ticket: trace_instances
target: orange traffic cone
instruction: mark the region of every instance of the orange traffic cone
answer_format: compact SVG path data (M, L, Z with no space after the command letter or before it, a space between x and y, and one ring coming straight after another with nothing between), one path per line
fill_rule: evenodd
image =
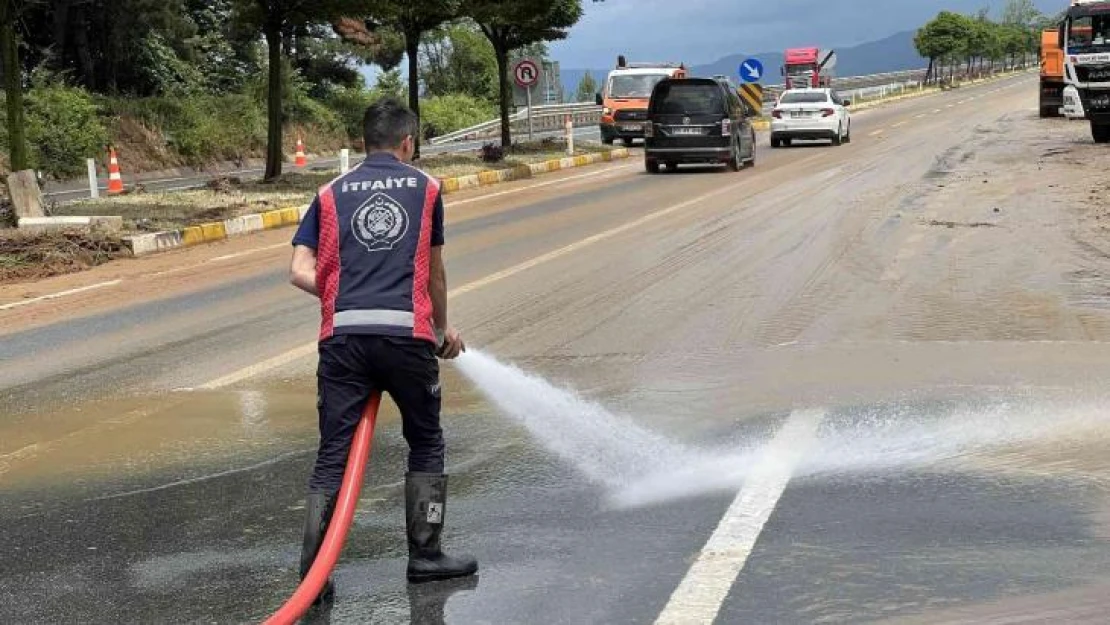
M304 143L299 137L296 145L295 166L299 168L305 167L308 164L304 150Z
M124 188L116 151L110 147L109 150L110 155L109 162L109 169L108 194L120 194L124 192Z

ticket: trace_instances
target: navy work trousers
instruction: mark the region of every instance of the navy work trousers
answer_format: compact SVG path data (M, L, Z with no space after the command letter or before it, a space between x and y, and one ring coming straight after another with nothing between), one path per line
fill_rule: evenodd
M418 339L373 335L353 335L335 335L319 344L318 401L320 444L313 473L309 483L309 491L336 494L341 484L355 430L373 393L386 392L398 406L403 420L403 434L409 446L409 470L413 472L443 473L445 446L440 421L441 395L439 380L439 367L432 343Z

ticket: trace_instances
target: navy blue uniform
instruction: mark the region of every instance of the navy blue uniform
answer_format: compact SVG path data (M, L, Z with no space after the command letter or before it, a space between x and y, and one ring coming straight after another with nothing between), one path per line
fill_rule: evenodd
M372 154L362 165L320 189L292 242L317 250L317 283L321 306L321 325L319 337L318 400L321 440L314 472L309 485L310 491L334 494L339 488L355 429L373 392L387 392L401 410L404 436L410 447L409 468L412 472L443 473L444 443L439 420L441 402L433 311L429 289L431 248L444 245L442 197L438 180L388 154Z

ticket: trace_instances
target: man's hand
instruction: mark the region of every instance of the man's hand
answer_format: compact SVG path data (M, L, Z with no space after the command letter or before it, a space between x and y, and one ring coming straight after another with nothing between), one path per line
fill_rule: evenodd
M462 353L466 351L465 344L460 333L449 325L443 332L443 339L436 355L445 360L451 360L456 358Z

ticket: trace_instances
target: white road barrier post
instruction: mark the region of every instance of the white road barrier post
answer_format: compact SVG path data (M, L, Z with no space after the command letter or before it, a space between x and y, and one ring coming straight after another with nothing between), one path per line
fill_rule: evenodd
M90 197L94 199L99 198L99 192L97 176L97 167L95 159L89 158L87 161L87 168L89 181Z
M568 156L573 156L575 151L574 144L574 134L573 115L566 115L565 127L567 146L567 152Z
M340 154L340 174L346 174L349 170L349 149L341 149Z

